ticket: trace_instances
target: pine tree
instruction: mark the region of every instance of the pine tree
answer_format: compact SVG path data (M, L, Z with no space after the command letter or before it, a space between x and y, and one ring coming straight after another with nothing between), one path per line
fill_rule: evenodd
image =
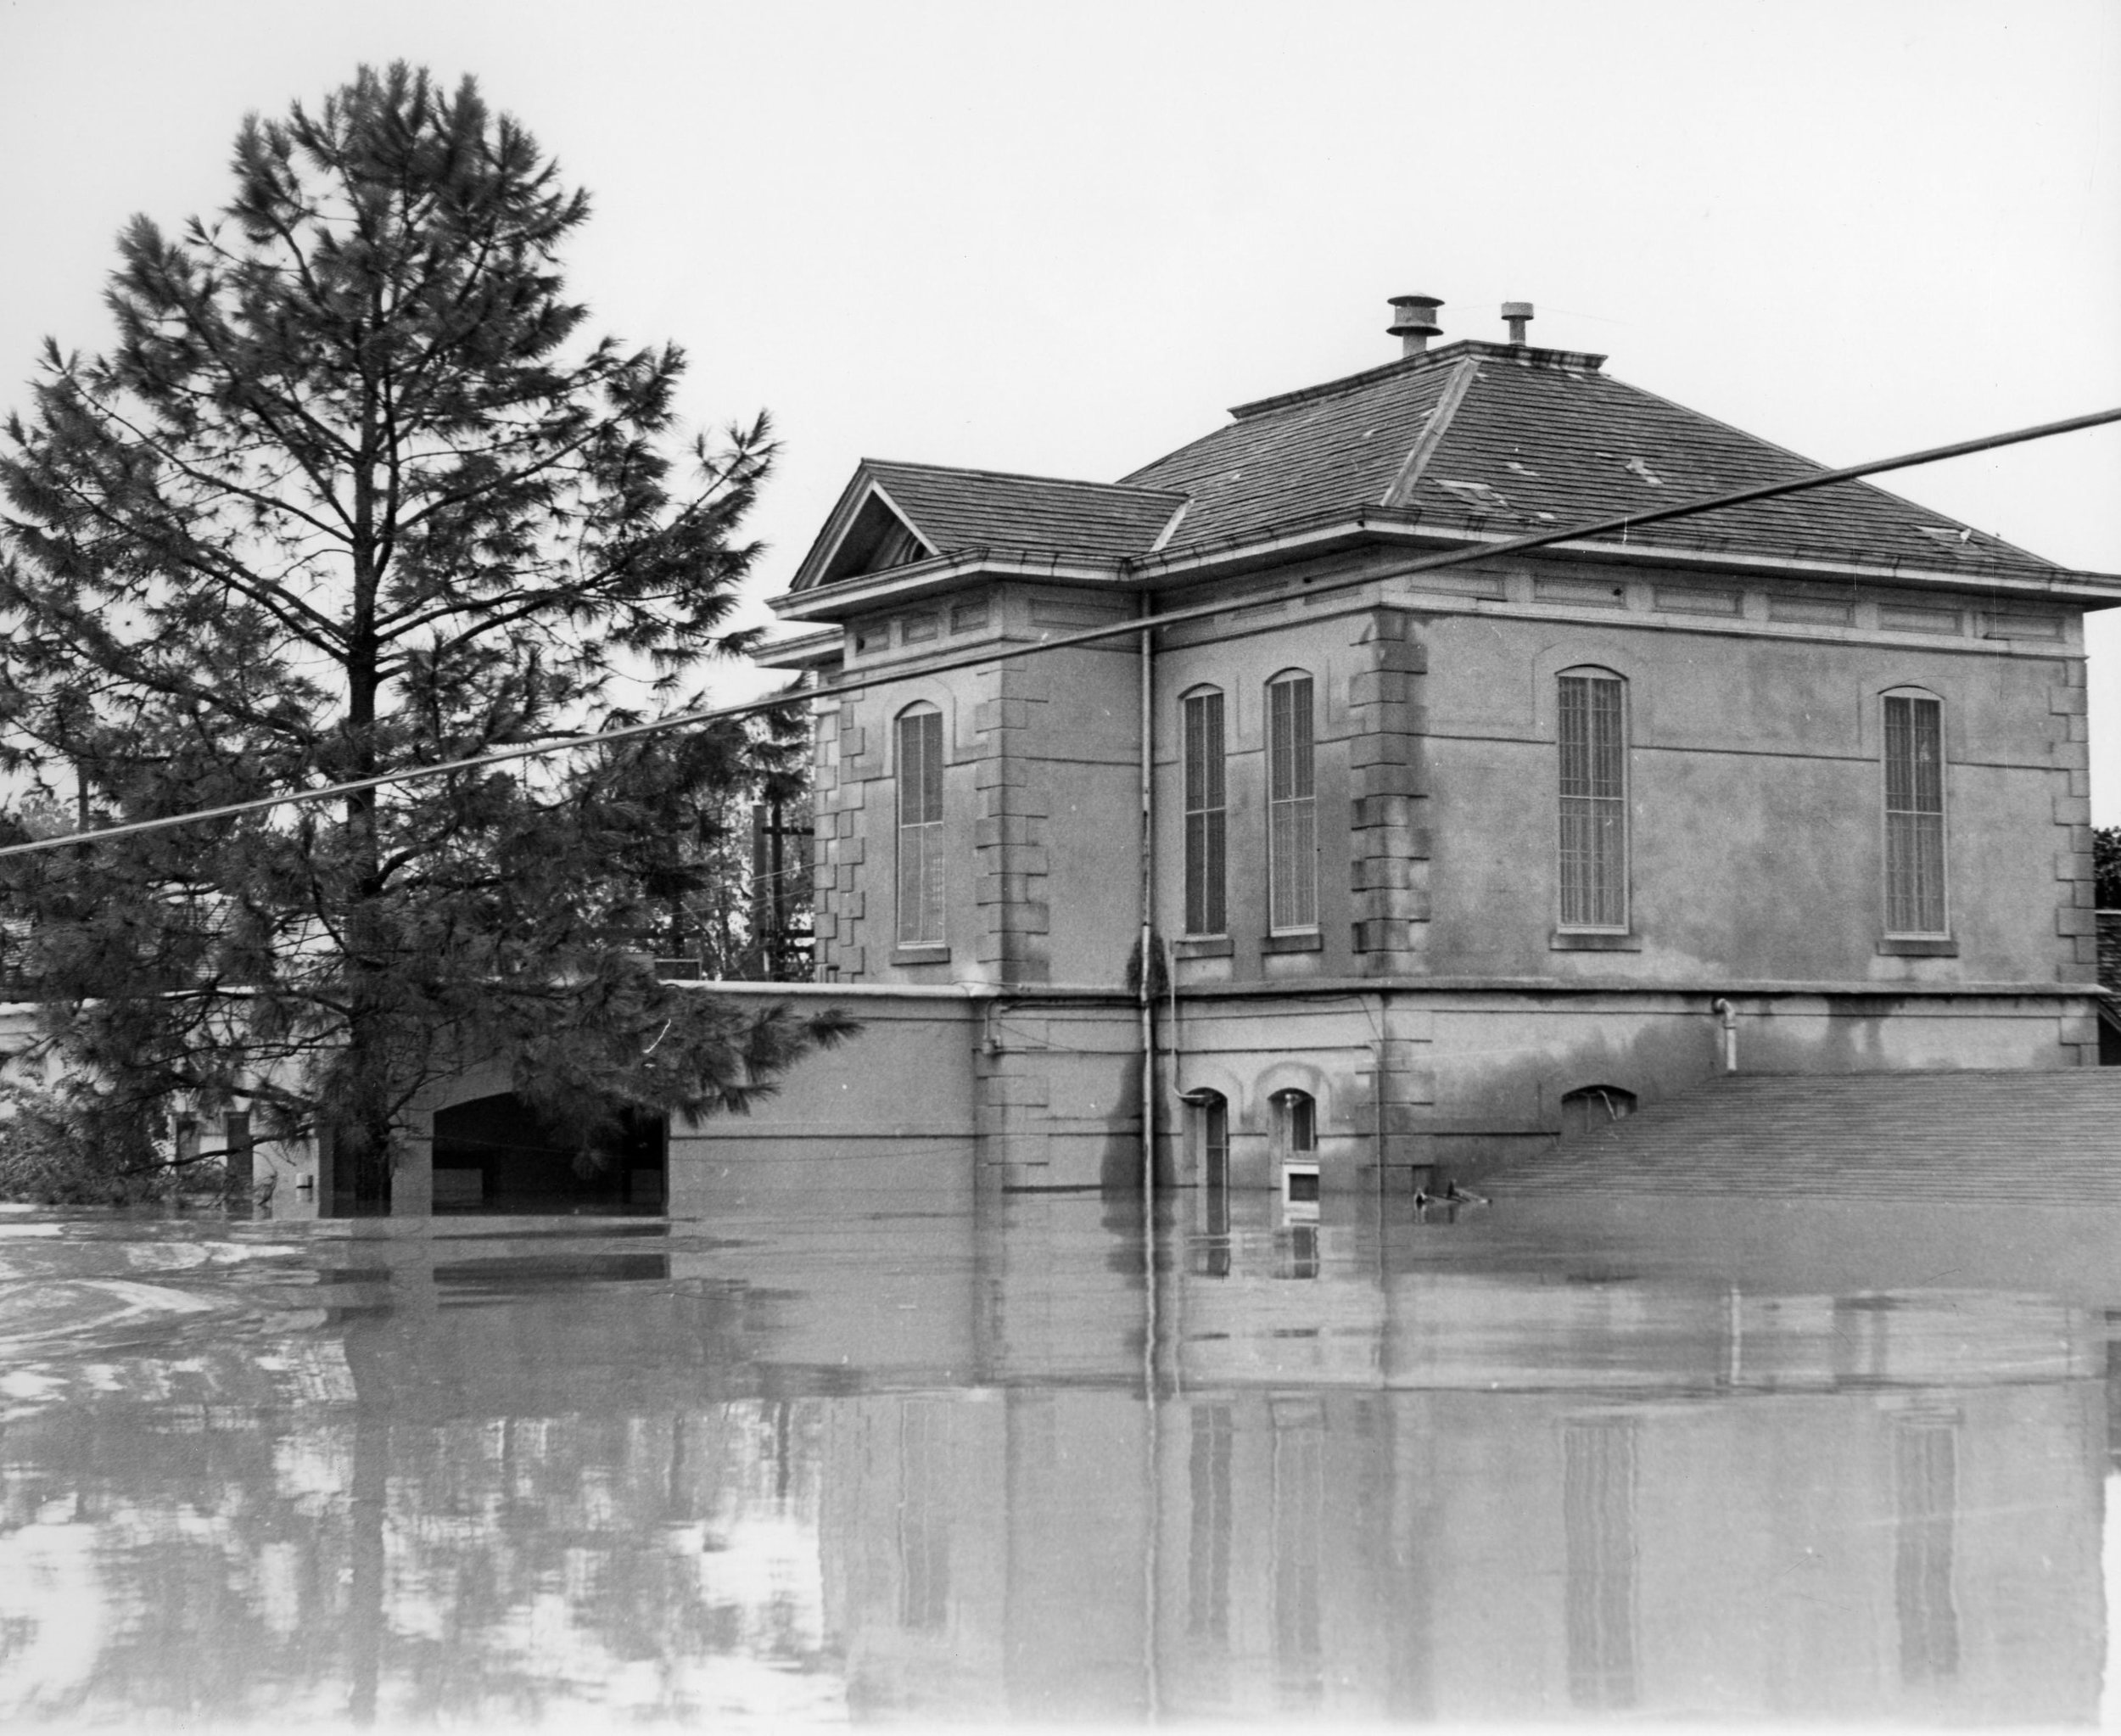
M702 659L744 648L728 617L758 550L741 530L775 452L766 418L677 447L680 350L590 340L558 262L590 208L517 121L402 64L361 73L315 109L244 121L234 147L235 192L221 220L167 234L143 216L125 229L106 300L118 327L115 348L87 359L47 344L29 414L9 417L0 453L7 544L0 551L0 724L12 767L92 823L172 814L399 771L683 707L682 682ZM271 816L194 825L0 864L83 1116L148 1123L175 1098L251 1111L271 1132L327 1134L365 1210L383 1207L408 1104L434 1076L477 1057L506 1056L523 1095L588 1139L630 1109L692 1115L743 1103L805 1048L846 1029L837 1016L753 1011L660 983L634 945L652 920L661 807L646 770L672 759L668 746L604 748L378 788ZM750 749L733 727L686 748L686 776L736 779ZM630 706L613 672L631 669L649 683Z

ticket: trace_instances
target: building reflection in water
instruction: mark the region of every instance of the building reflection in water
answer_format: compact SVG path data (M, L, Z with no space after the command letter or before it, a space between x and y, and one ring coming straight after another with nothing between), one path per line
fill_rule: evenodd
M1599 1236L1351 1219L1282 1224L1274 1202L1228 1196L1158 1259L1152 1344L1137 1225L1094 1201L1017 1200L969 1221L904 1215L673 1227L660 1240L408 1233L91 1228L0 1247L0 1717L549 1718L575 1705L623 1716L702 1717L742 1707L791 1723L837 1718L1342 1716L1456 1720L1598 1715L2065 1722L2099 1716L2104 1654L2101 1522L2117 1394L2109 1315L2086 1298L2019 1286L1883 1289Z
M1956 1418L1916 1414L1896 1418L1894 1433L1895 1553L1894 1585L1901 1680L1909 1686L1948 1683L1959 1673L1959 1631L1953 1585L1953 1550L1958 1498Z
M1566 1554L1564 1588L1568 1683L1570 1701L1578 1708L1626 1710L1637 1705L1637 1577L1635 1425L1626 1419L1565 1422L1562 1426L1564 1526Z

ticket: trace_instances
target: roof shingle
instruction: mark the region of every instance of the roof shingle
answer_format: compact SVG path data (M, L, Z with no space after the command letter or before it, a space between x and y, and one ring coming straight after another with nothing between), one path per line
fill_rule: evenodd
M864 468L939 555L976 548L1003 548L1109 559L1147 553L1186 501L1184 494L1166 490L870 460Z
M1527 531L1598 520L1819 473L1827 468L1603 373L1600 356L1465 341L1340 382L1240 408L1236 422L1125 477L1128 486L1182 490L1195 499L1173 545L1212 541L1365 505L1405 507L1438 524L1492 525ZM1852 482L1629 532L1631 544L1904 565L1922 570L2051 574L2053 564L1863 482Z

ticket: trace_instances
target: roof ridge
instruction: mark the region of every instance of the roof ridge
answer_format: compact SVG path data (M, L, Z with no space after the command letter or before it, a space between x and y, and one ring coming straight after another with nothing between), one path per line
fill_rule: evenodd
M1478 356L1467 356L1458 362L1430 412L1399 470L1378 502L1386 507L1404 506L1443 441L1458 412L1464 401L1480 369Z
M1474 339L1463 339L1332 380L1267 396L1231 407L1228 413L1240 422L1280 409L1356 390L1401 372L1420 372L1442 365L1491 357L1531 368L1600 372L1607 358L1604 355L1527 344L1517 345Z
M1140 486L1122 482L1104 482L1093 479L1001 471L985 468L884 459L865 456L858 461L861 468L895 469L944 475L980 477L995 480L1022 482L1065 487L1077 487L1106 491L1122 491L1140 496L1165 496L1181 501L1191 498L1182 490Z

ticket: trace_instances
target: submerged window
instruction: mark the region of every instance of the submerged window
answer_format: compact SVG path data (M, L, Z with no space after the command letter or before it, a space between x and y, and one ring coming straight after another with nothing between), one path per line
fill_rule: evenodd
M1316 1155L1315 1100L1306 1092L1291 1089L1278 1093L1275 1098L1285 1151L1294 1157Z
M1226 929L1226 808L1223 694L1210 690L1187 696L1183 702L1185 910L1185 932L1195 935L1221 935Z
M1945 821L1941 738L1941 702L1929 697L1894 694L1884 697L1886 866L1886 927L1888 934L1939 936L1947 932L1945 869Z
M1195 1156L1191 1171L1200 1183L1199 1226L1208 1240L1195 1250L1194 1270L1211 1277L1228 1277L1230 1269L1229 1140L1228 1101L1219 1092L1204 1089L1187 1093L1183 1099Z
M1559 697L1560 925L1564 927L1625 931L1628 927L1625 682L1605 672L1587 671L1560 675Z
M943 721L940 712L929 706L904 712L897 720L896 788L898 816L897 939L900 946L938 945L943 943Z
M1282 1215L1285 1224L1315 1224L1320 1205L1320 1173L1316 1134L1316 1106L1313 1099L1305 1092L1292 1089L1274 1093L1272 1104L1281 1188ZM1315 1257L1307 1268L1290 1275L1315 1276Z
M1316 820L1312 680L1307 674L1278 677L1268 686L1268 754L1269 832L1269 927L1275 932L1315 928L1318 923Z
M1204 1185L1212 1189L1226 1188L1228 1181L1228 1134L1227 1100L1219 1093L1206 1089L1188 1095L1184 1100L1192 1117L1199 1143L1199 1176Z
M1564 1139L1575 1138L1624 1118L1634 1113L1638 1101L1634 1093L1617 1086L1598 1084L1579 1088L1564 1094L1560 1100L1561 1134Z

